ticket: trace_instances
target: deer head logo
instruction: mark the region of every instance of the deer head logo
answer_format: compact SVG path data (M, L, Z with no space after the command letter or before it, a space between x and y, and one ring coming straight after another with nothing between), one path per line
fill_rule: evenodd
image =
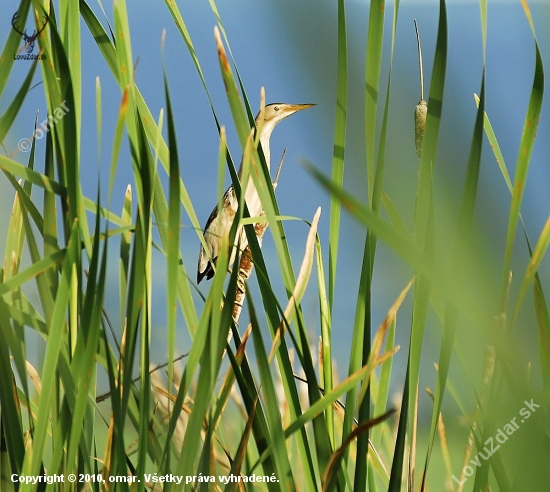
M16 26L19 16L19 10L13 16L11 21L12 27L18 34L20 34L25 43L25 46L27 53L31 54L34 49L35 43L41 33L45 28L49 20L47 16L44 19L44 23L41 29L37 31L33 30L32 36L28 34L26 28L23 32Z

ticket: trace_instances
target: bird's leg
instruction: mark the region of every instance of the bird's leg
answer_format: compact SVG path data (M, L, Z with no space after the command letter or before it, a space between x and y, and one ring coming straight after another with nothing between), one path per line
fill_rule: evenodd
M238 325L238 321L241 313L246 293L246 282L250 276L254 265L253 265L251 252L248 245L242 254L240 259L236 293L233 311L233 318L236 325ZM254 227L259 244L261 248L263 236L267 228L268 224L267 222L259 222L254 225ZM282 155L274 182L272 184L274 189L276 189L278 180L286 152L286 148L285 148ZM259 216L265 216L264 210Z
M246 282L250 277L254 264L253 264L251 252L248 245L241 256L239 267L236 292L233 311L233 319L237 325L241 313L246 293ZM263 236L268 225L268 222L259 222L254 225L254 228L260 246L261 248ZM265 215L263 210L261 216Z

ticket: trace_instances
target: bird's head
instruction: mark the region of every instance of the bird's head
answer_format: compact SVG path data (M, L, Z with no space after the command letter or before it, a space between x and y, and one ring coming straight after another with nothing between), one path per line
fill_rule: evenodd
M273 103L265 106L264 125L268 124L271 127L273 127L279 122L298 111L312 107L315 104L295 104L277 103ZM262 114L258 114L257 119L256 117L257 123Z

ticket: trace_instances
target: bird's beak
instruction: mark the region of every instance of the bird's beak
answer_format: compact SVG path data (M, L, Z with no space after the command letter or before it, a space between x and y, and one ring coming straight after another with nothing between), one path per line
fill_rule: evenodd
M315 106L315 104L300 104L292 105L294 104L289 104L286 109L291 114L301 110L307 109L311 107Z

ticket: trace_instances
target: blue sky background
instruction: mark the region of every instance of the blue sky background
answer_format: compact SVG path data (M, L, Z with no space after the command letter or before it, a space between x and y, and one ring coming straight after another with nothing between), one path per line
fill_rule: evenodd
M267 102L314 103L318 106L293 116L276 127L271 143L273 163L288 148L277 194L281 213L311 220L318 205L323 208L320 231L325 257L328 253L329 198L300 165L305 158L330 175L336 90L337 44L336 1L284 0L277 2L246 0L218 1L218 7L253 110L258 110L260 87L266 88ZM155 118L165 105L160 44L163 29L167 29L165 59L178 135L181 174L201 222L205 222L217 200L216 190L218 135L205 92L187 50L162 0L128 2L134 59L139 58L135 79ZM428 94L437 30L438 2L401 1L394 58L385 183L385 189L408 223L412 225L418 163L414 145L413 109L420 97L414 18L419 22ZM456 1L448 3L449 43L445 97L436 175L441 201L449 208L456 207L465 173L476 108L473 95L481 90L482 50L478 3ZM534 42L520 2L489 2L487 54L487 110L511 173L516 159L534 72ZM99 174L105 198L111 147L121 93L82 20L82 67L83 117L81 167L83 187L88 196L95 199ZM368 2L353 0L346 2L349 58L349 96L345 186L352 193L366 202L364 127L364 57L368 17ZM336 356L341 376L347 368L365 230L343 213L334 331ZM216 20L207 1L178 2L192 39L220 120L228 127L229 145L235 163L240 161L240 153L222 83L213 35ZM503 256L509 195L489 147L485 141L477 214L477 230L487 233L483 251L488 271L497 271ZM550 111L544 102L522 211L531 239L537 238L550 211ZM413 272L383 245L379 246L375 278L373 326L377 326L392 303ZM46 103L40 86L30 92L22 110L5 141L3 150L10 156L20 139L31 136L36 110L41 122L46 116ZM530 3L544 62L550 60L550 4L542 2ZM188 272L194 276L199 246L198 237L184 214L181 249ZM302 258L307 226L298 221L285 224L296 272ZM132 179L132 169L125 141L115 187L113 210L120 210L125 187ZM17 61L0 104L2 114L21 83L31 63ZM162 328L166 314L162 288L155 301L155 322L160 329L154 341L159 347L158 362L165 361ZM313 285L303 303L314 344L318 335L316 289ZM5 42L18 1L5 0L0 7L0 42ZM95 77L101 80L103 109L101 156L97 151ZM381 90L386 89L393 6L388 2ZM264 254L273 267L273 286L284 296L271 240L265 239ZM407 304L399 318L398 343L407 348L409 317ZM6 179L0 177L0 199L4 210L10 210L14 195ZM427 351L438 346L439 329L436 322L426 338ZM161 255L156 256L155 279L163 287L165 271ZM117 270L113 267L112 316L117 319ZM525 248L519 240L515 259L525 264ZM189 348L184 326L178 348L183 353ZM37 142L38 163L42 162L46 139ZM104 2L108 18L112 24L112 4ZM5 230L8 213L0 216L0 230ZM550 264L543 262L543 278L549 278ZM19 153L13 159L26 164L27 154ZM396 359L404 362L407 350L401 350ZM89 0L94 12L101 12L95 0ZM428 359L425 367L431 370L433 357ZM203 283L200 289L206 293L209 283ZM42 80L38 70L34 82Z

